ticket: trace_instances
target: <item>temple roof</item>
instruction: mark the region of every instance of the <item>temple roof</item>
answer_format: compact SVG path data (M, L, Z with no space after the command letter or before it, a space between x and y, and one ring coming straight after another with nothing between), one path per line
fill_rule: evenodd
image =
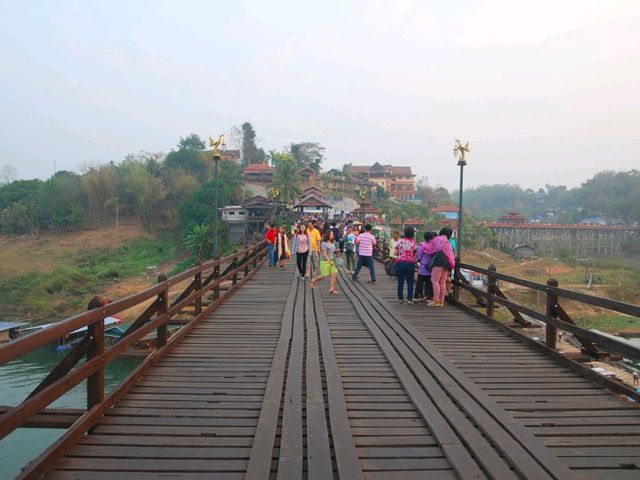
M314 195L311 195L300 199L293 207L321 207L332 208L332 206Z

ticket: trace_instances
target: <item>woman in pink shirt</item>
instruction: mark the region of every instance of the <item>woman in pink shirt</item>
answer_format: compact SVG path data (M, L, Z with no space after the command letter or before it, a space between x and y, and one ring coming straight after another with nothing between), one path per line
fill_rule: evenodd
M306 231L306 223L301 222L296 233L295 233L293 241L293 250L296 254L296 261L299 274L299 278L305 279L306 275L306 269L310 246L310 238Z
M414 229L411 227L407 227L404 232L404 237L397 241L395 245L395 250L397 285L397 293L399 303L403 303L403 292L405 280L406 280L408 292L407 299L407 304L413 304L414 286L414 275L417 250L418 246L414 239Z
M434 293L434 300L431 306L438 307L444 306L444 300L447 290L447 279L450 272L454 269L455 263L455 256L449 239L451 235L451 228L445 227L440 230L439 235L428 243L425 249L426 254L433 255L433 263L431 276Z

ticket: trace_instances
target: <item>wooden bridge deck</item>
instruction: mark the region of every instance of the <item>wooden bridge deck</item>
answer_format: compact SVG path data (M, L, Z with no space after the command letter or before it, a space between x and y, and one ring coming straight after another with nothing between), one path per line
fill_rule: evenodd
M440 309L394 304L395 283L382 277L374 287L340 276L338 296L330 296L294 278L292 266L286 270L264 267L245 285L231 296L155 366L45 476L51 479L139 479L162 478L208 479L265 478L292 479L487 479L637 479L640 466L640 411L634 404L621 400L525 344L451 306Z

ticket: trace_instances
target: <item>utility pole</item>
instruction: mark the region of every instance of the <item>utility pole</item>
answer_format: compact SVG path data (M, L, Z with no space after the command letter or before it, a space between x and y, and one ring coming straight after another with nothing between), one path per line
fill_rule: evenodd
M458 225L457 232L458 236L457 241L457 254L458 260L462 260L462 250L463 210L463 171L465 164L466 166L465 154L470 152L468 140L463 146L457 138L455 141L453 152L454 156L458 159L457 165L460 166L459 204L458 213Z
M210 144L212 148L212 157L214 164L214 183L215 187L214 198L214 231L213 254L214 259L217 255L218 245L218 203L219 189L218 166L221 156L221 150L226 150L226 144L224 134L220 134L218 141L209 136Z

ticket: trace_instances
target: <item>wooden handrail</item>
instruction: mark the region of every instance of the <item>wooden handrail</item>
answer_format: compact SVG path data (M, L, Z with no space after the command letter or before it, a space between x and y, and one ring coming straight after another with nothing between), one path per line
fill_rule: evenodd
M493 275L496 279L546 293L551 292L562 298L574 300L591 305L638 317L640 317L640 306L635 305L582 293L562 288L539 283L525 279L489 270L475 265L464 263L460 263L457 267L469 270L489 276Z
M632 359L640 360L640 349L626 342L617 340L575 325L559 303L560 298L568 299L640 318L640 306L629 304L614 300L602 298L566 289L560 288L554 280L546 284L539 283L525 279L497 272L493 265L486 268L471 264L458 262L455 268L457 272L457 280L453 280L454 290L454 302L459 302L459 288L468 291L477 299L487 299L486 316L493 319L494 307L497 303L510 310L517 322L523 325L527 325L522 316L523 314L543 322L547 327L547 347L555 348L556 333L558 329L571 333L582 343L585 353L596 355L601 353L594 346L592 342L596 343L598 347L620 354ZM507 299L500 289L495 286L496 279L546 293L549 303L549 310L544 314ZM461 281L460 269L466 269L488 276L487 290L481 290ZM380 240L374 250L374 256L381 261L385 261L388 255L387 240Z
M220 264L234 259L253 249L258 249L267 244L265 239L255 245L246 248L226 257L206 262L168 279L166 282L151 287L103 306L99 309L90 310L76 315L56 323L44 329L26 336L19 338L0 347L0 365L15 359L33 350L64 337L77 329L89 326L104 318L128 309L158 295L162 290L175 285L196 274Z
M600 348L623 355L628 358L640 360L640 348L631 345L627 342L620 341L574 324L572 320L559 303L560 298L572 299L590 305L628 314L640 318L640 307L613 300L605 299L557 287L557 283L553 278L545 285L516 277L496 272L493 265L486 269L472 264L461 263L456 265L457 279L453 281L456 288L468 291L476 297L486 298L488 302L486 317L493 318L493 304L499 304L518 314L523 314L542 322L547 326L546 343L551 349L556 349L556 334L558 329L571 333L582 343L584 352L595 356L601 353L594 347L593 342ZM491 286L496 280L500 280L544 292L547 296L547 308L544 314L510 300L503 295L493 294ZM471 270L488 276L487 291L476 288L460 281L460 268Z
M266 241L262 241L226 257L202 264L169 279L160 275L158 284L125 298L64 320L43 330L9 343L0 348L0 364L10 361L84 326L90 327L79 349L65 358L33 393L19 405L10 408L0 415L0 439L26 423L48 405L83 381L89 379L87 388L88 400L87 411L93 411L104 402L104 367L136 342L155 329L158 337L155 351L164 350L167 338L166 327L168 322L188 305L196 305L196 316L188 325L200 320L211 308L201 309L202 296L218 288L221 282L235 278L231 289L235 288L239 271L245 272L241 283L263 262L249 262L252 258L264 260L266 252ZM111 347L104 349L103 318L146 301L155 296L152 313ZM171 307L168 303L169 288L191 277L195 278ZM202 272L210 268L219 271L220 263L232 261L223 275L218 275L203 287L200 282ZM88 350L87 362L74 370L70 370Z

